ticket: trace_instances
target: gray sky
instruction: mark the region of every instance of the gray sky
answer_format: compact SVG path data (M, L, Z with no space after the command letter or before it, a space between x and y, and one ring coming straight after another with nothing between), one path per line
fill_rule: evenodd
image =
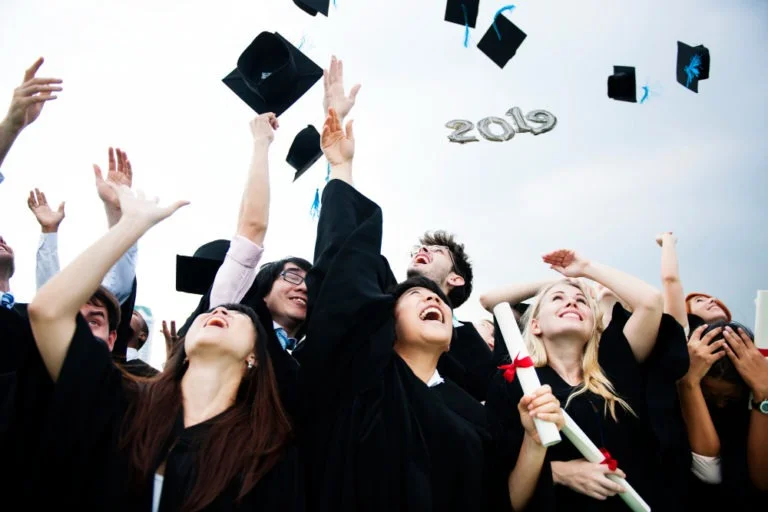
M768 3L761 1L538 1L521 3L506 16L529 35L515 57L502 71L475 47L503 2L483 0L469 48L463 48L463 27L443 22L444 0L383 2L338 0L329 17L309 17L288 0L230 1L3 1L0 10L0 90L9 99L25 70L40 54L47 59L39 75L63 77L65 91L19 139L2 167L7 180L0 186L1 232L17 253L17 272L11 285L21 301L33 298L38 225L25 205L29 189L41 187L52 202L67 200L67 215L59 234L63 266L104 232L106 222L93 185L91 163L105 164L108 145L125 148L133 164L137 186L164 200L189 199L193 204L154 229L140 242L138 303L151 307L157 319L185 320L198 298L174 292L176 253L191 255L202 242L232 236L250 154L249 121L255 114L220 82L259 31L276 31L297 45L305 37L305 53L323 67L333 53L344 59L347 85L363 83L354 112L356 141L355 184L385 209L384 250L399 277L404 275L410 247L424 230L442 228L455 232L465 243L475 265L475 293L459 313L464 320L482 316L478 294L500 284L555 276L539 258L549 250L565 247L637 275L659 287L660 251L653 240L658 231L673 230L679 237L680 266L685 290L715 293L730 307L736 319L753 326L755 290L768 288L765 260L768 243L762 223L767 211L764 140L768 136L765 57L768 39ZM315 188L324 184L325 164L322 159L296 183L284 157L295 134L308 123L322 126L320 82L284 115L271 151L272 207L264 261L292 254L311 259L316 225L309 215ZM519 134L507 142L449 143L446 121L501 116L514 105L524 110L547 109L559 118L555 130L538 136ZM700 83L698 96L675 82L676 41L708 46L712 58L711 78ZM605 85L614 65L635 65L639 86L649 84L653 93L644 105L608 100ZM162 360L161 343L154 343L152 362Z

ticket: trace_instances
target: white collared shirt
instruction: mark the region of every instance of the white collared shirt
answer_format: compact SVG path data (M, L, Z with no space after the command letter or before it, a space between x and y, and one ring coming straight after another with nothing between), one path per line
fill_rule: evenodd
M126 350L126 362L129 361L139 359L139 353L137 349L130 347L129 346Z
M444 380L440 375L437 369L436 369L434 373L427 383L427 386L431 388L443 383L444 383Z

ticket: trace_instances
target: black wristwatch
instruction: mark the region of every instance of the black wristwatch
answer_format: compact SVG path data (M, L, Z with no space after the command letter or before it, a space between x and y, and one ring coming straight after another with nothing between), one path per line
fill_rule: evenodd
M752 404L752 408L763 414L764 414L768 415L768 399L759 402L756 400L754 400L750 403Z

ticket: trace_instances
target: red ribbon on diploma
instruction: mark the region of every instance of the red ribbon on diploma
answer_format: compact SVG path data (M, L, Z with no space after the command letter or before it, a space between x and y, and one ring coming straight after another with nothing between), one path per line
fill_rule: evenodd
M611 471L615 471L618 466L617 460L613 458L610 454L607 449L601 448L600 451L603 456L604 456L604 460L599 464L604 464L608 466Z
M520 359L520 354L518 353L514 360L511 363L499 366L498 369L503 370L503 376L507 382L512 382L515 376L517 368L529 368L535 366L530 356L526 356Z

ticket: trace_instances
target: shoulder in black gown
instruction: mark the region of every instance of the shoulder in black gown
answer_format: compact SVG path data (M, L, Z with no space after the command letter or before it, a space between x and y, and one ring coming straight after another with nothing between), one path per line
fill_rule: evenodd
M308 470L308 508L320 511L455 511L486 510L495 499L507 506L506 477L494 467L493 440L485 410L477 401L449 381L429 389L393 350L394 334L393 297L385 292L396 282L385 257L381 256L382 216L380 208L343 181L333 180L325 188L316 244L315 265L307 277L309 293L307 339L300 358L302 391L307 414L304 430Z

